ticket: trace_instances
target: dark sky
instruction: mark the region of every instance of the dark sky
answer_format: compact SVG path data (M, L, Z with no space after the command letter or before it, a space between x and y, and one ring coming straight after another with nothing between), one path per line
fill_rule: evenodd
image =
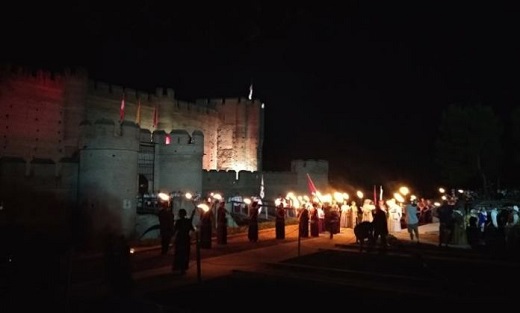
M244 1L236 3L196 1L180 5L144 1L140 4L89 1L78 5L16 4L0 21L3 48L0 54L3 62L54 70L79 66L86 67L91 78L136 89L154 91L156 87L173 88L180 99L247 96L250 83L254 84L254 96L266 103L266 120L264 170L288 170L292 159L329 159L332 181L371 185L396 180L426 185L436 180L436 171L432 164L435 138L442 110L451 104L480 103L493 106L502 115L519 101L517 90L519 85L518 12L498 2L489 2L479 5L470 2L441 4L437 1L419 1L399 5L392 1L337 1L327 5L315 2L292 4L265 4L260 1Z

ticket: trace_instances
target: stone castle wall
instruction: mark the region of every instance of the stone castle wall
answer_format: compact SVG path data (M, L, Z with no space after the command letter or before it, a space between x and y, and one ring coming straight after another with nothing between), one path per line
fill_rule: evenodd
M155 145L154 189L168 192L179 190L205 193L217 191L229 197L237 193L246 196L259 194L262 176L264 180L266 200L289 191L307 193L306 174L310 172L316 185L328 186L328 165L326 161L294 161L289 172L261 172L261 144L263 140L263 107L259 100L250 101L244 98L200 99L193 103L175 99L173 90L158 88L154 94L88 80L87 74L81 71L52 74L44 72L31 73L19 68L0 71L0 200L9 201L24 191L38 191L52 195L60 202L84 215L88 231L101 232L112 229L134 237L136 218L136 196L138 192L138 159L140 144L145 142ZM125 101L124 119L120 121L120 108L123 97ZM157 112L159 121L154 128L154 116Z
M0 156L18 156L23 155L25 159L40 158L50 158L56 161L63 157L69 157L77 152L78 126L83 120L109 119L119 123L121 102L125 98L124 120L138 123L141 128L153 131L162 130L168 133L175 129L184 129L189 133L196 131L203 132L205 139L203 168L207 170L243 170L256 171L261 163L259 143L263 141L260 123L263 109L259 100L249 100L242 98L208 99L198 100L194 103L175 99L173 89L157 88L154 94L110 84L89 80L85 71L69 72L59 74L40 71L35 73L19 68L1 69L0 96L0 110L3 115L0 121L0 134L2 141ZM154 125L154 116L157 116L157 125Z

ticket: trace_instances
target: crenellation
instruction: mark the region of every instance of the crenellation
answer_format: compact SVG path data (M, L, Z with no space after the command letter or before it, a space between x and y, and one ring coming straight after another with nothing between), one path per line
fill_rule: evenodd
M167 88L167 97L172 100L174 100L175 96L174 90L171 88Z
M110 84L104 82L98 81L100 82L95 82L94 87L95 87L94 90L92 90L95 94L101 96L105 96L110 94Z
M126 100L132 102L136 102L137 100L137 93L135 89L128 88L124 88L124 92L125 98Z
M150 102L150 94L148 92L144 91L136 91L136 100L141 100L141 104L143 105L144 103L142 102Z
M124 94L125 90L122 86L118 85L110 85L110 90L111 94L115 95L116 96L120 97Z

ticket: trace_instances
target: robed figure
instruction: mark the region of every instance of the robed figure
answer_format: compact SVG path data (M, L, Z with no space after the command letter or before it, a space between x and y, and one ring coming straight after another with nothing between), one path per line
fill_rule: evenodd
M200 248L209 249L212 247L212 212L213 211L210 210L206 211L202 211L201 215L200 226Z
M174 257L172 267L172 271L177 271L181 274L185 274L187 269L188 271L191 246L191 235L195 230L193 226L192 219L186 217L187 213L185 209L180 209L178 213L180 218L175 222L174 227Z
M222 201L218 203L217 212L217 244L227 244L227 213L228 213L225 207L225 203L226 202Z
M259 208L258 201L253 201L249 210L249 221L248 234L248 238L250 242L257 242L258 240L258 222Z
M283 203L281 203L277 206L276 210L275 229L276 236L276 239L285 239L285 211Z
M320 230L317 203L314 203L312 207L311 207L309 211L310 217L310 233L311 237L319 237Z
M299 236L302 237L309 237L309 212L306 207L302 207L298 210L299 230Z
M158 214L161 242L161 255L166 255L169 249L169 248L173 234L174 220L174 215L170 207L166 201L165 203L161 204Z

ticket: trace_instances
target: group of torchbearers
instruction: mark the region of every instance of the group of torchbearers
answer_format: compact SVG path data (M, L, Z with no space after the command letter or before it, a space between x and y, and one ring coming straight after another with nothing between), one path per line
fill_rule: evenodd
M219 245L226 245L228 234L228 218L230 214L226 207L226 203L219 194L211 197L198 203L188 217L186 210L181 208L179 211L179 218L175 220L170 200L166 198L160 202L158 215L160 231L161 245L161 255L167 255L170 245L173 239L174 253L174 263L172 269L178 271L182 274L187 270L189 261L190 247L193 238L193 234L196 230L193 219L196 213L199 213L199 221L197 225L198 233L198 238L197 242L200 249L212 249L213 234L216 234L216 243ZM252 198L251 203L247 204L247 211L249 215L248 236L249 241L254 242L258 242L258 217L261 207L261 200L257 198Z
M310 201L296 207L282 197L275 200L275 233L276 239L285 239L285 232L286 218L292 217L295 211L295 216L298 220L299 237L319 237L320 233L327 232L330 238L339 233L341 228L352 228L364 221L372 222L375 206L382 206L387 216L389 232L401 231L401 219L403 215L403 208L397 203L380 200L376 205L372 200L365 199L362 206L358 207L355 201L348 202L326 201ZM187 268L189 253L189 247L195 227L193 220L195 214L199 212L198 233L198 244L201 249L212 249L213 234L216 234L216 244L221 245L227 244L229 217L230 213L226 207L226 201L219 197L213 196L196 204L189 217L184 209L179 209L179 219L175 220L170 200L161 202L158 215L160 227L161 247L161 254L166 256L173 238L174 248L174 259L179 264L172 266L183 274ZM250 203L240 203L245 206L245 212L248 217L248 241L253 242L258 242L258 231L259 213L263 206L260 198L252 197ZM235 204L232 200L231 205L231 210Z

